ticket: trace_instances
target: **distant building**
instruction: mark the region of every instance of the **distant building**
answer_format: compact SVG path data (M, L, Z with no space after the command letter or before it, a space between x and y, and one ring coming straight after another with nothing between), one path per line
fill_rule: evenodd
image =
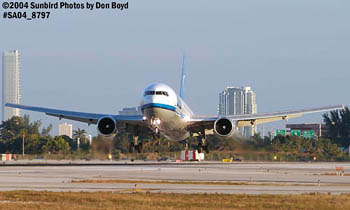
M121 111L119 111L119 115L140 115L142 114L139 108L138 106L138 108L134 107L126 107L128 108L123 108L123 110Z
M251 87L225 87L224 91L222 91L219 95L218 115L224 115L222 116L231 115L237 115L252 114L257 113L256 95L251 89ZM253 136L257 129L255 125L253 130L251 125L240 129L239 128L239 133L247 137Z
M256 114L257 112L256 95L251 89L251 87L244 87L244 109L245 113L243 114ZM253 134L257 133L257 126L251 127L253 126L248 126L244 128L245 136L249 137L255 135Z
M6 121L14 116L20 116L20 109L9 108L4 106L7 102L9 103L20 104L21 98L20 72L20 57L19 52L17 50L13 51L3 52L2 63L2 121Z
M58 135L60 136L65 135L71 138L72 138L72 133L73 129L72 128L72 124L62 123L64 124L59 124L59 131Z
M298 131L299 130L301 134L302 137L303 133L310 131L313 131L313 134L317 137L326 137L328 134L328 129L326 125L324 124L313 123L309 123L307 124L286 124L286 129L290 129L286 131L288 132L286 133L291 133L294 129L294 131Z
M88 136L88 140L90 146L92 143L92 135L90 134Z

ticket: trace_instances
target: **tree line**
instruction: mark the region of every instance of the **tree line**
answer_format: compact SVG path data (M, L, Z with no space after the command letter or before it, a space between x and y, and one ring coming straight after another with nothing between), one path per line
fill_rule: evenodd
M83 140L82 147L85 148L87 143L86 144L85 138L81 137L86 133L84 130L78 129L74 131L74 138L72 139L67 136L56 136L54 137L50 135L52 129L52 125L39 129L42 125L41 121L30 122L30 119L28 115L24 115L23 117L19 117L15 116L8 120L3 122L0 126L0 153L22 154L24 149L24 154L41 154L45 153L54 154L68 154L69 152L73 152L77 150L77 143L76 139L80 138Z

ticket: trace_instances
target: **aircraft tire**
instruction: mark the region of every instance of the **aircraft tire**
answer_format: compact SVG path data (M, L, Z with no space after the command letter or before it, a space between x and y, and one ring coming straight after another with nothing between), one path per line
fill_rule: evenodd
M204 150L207 152L205 153L209 153L209 145L207 143L204 147Z
M143 149L143 147L142 143L139 143L136 147L138 153L142 153Z
M201 143L199 143L197 149L198 153L201 153L202 151L202 147L203 147Z
M135 149L135 147L134 143L130 143L129 148L129 153L133 153Z

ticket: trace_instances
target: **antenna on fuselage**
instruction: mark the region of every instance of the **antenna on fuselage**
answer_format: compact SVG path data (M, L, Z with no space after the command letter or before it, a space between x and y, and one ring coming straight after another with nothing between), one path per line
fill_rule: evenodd
M183 99L184 99L184 91L185 75L185 54L184 52L183 57L182 70L181 81L180 94L180 98Z

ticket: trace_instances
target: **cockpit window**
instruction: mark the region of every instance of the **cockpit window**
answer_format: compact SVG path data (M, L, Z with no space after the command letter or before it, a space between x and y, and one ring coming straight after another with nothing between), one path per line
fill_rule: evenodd
M144 96L149 95L162 95L169 96L168 93L169 92L163 91L145 91Z
M155 91L146 91L144 94L144 96L149 95L155 95Z

